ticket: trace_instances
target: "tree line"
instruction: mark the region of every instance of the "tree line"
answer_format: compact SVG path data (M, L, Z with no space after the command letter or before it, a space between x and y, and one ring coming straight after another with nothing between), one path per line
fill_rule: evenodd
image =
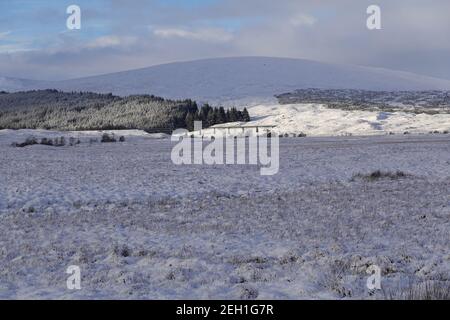
M250 116L247 109L245 107L242 111L238 110L234 107L226 110L222 107L212 107L207 103L197 110L191 111L187 113L185 121L186 129L190 131L194 131L194 121L202 121L202 127L205 128L218 124L226 123L231 122L250 122Z
M103 130L138 129L150 132L162 131L169 133L173 130L180 128L193 129L193 121L202 121L205 128L215 124L234 121L250 121L247 110L239 111L234 108L226 110L222 107L212 107L207 104L199 107L195 101L189 99L183 100L172 100L150 95L136 95L124 97L115 96L111 94L101 94L89 92L63 92L55 90L34 90L32 91L0 94L0 129L36 129L59 130Z

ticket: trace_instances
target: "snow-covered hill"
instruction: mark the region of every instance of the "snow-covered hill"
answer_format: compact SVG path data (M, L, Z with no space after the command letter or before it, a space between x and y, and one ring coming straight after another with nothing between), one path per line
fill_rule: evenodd
M191 98L201 101L228 103L239 101L243 103L261 103L273 99L273 95L303 88L335 88L381 90L410 90L435 89L450 90L450 81L422 76L414 74L383 69L348 65L338 65L298 59L258 57L239 57L237 58L221 58L165 64L142 69L78 79L54 82L34 82L20 81L15 89L13 79L6 81L0 81L0 90L14 91L14 90L54 88L66 91L78 91L111 92L118 95L141 94L147 93L170 98Z
M50 86L53 85L53 82L48 83L50 82L31 80L23 79L7 77L1 77L0 75L0 91L5 91L10 92L26 90L32 89L40 87L45 87L46 85Z
M301 132L314 136L321 135L331 136L352 134L353 135L365 135L395 133L427 133L431 131L450 131L450 114L439 114L435 115L398 112L348 111L336 109L330 109L318 104L293 104L289 105L261 105L250 108L249 112L253 120L251 124L277 125L276 131L280 133L297 134Z
M261 128L257 134L254 126L261 125L275 126L270 132L281 135L297 136L301 133L311 136L361 136L395 134L419 134L440 132L448 134L450 130L450 114L427 114L423 113L417 114L410 112L392 112L351 110L331 109L321 104L296 104L280 105L276 104L266 105L252 106L249 111L252 121L245 123L230 123L225 125L229 127L237 127L230 130L209 128L201 131L192 132L196 136L245 136L264 135L267 129Z

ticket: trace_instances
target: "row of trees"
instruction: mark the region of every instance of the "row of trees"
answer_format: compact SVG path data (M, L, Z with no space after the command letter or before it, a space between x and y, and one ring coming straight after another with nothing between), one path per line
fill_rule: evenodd
M194 121L203 121L203 127L208 127L217 124L238 121L250 121L248 110L239 111L235 108L226 110L222 107L212 107L206 104L199 108L196 102L191 100L171 100L149 95L137 95L125 97L120 97L109 94L100 94L88 92L62 92L55 90L37 90L33 91L0 94L0 129L25 129L86 130L140 129L149 132L163 132L170 133L174 130L180 128L193 129Z
M204 128L219 124L231 122L246 122L250 121L250 116L247 109L245 108L241 111L234 108L235 107L226 110L222 107L212 107L208 104L206 104L193 112L188 112L186 116L185 123L185 128L190 131L194 131L194 121L202 121L202 127Z
M149 95L137 95L125 97L120 97L109 94L100 94L88 92L62 92L55 90L34 90L34 91L0 94L0 129L25 129L72 130L103 130L126 129L139 129L151 132L162 132L171 133L173 129L185 127L185 119L188 112L193 112L198 109L197 104L191 100L171 100Z

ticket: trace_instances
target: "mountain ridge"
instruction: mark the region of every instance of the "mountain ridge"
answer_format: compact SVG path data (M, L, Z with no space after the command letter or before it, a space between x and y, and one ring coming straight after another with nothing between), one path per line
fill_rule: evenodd
M191 98L201 102L222 103L226 104L238 101L259 103L269 100L274 101L274 95L298 89L311 88L334 89L355 89L388 91L413 90L450 90L450 80L435 78L401 71L379 68L328 63L302 59L262 57L231 57L227 58L215 58L162 64L149 67L94 76L60 81L41 81L0 77L0 91L16 91L40 89L55 89L65 91L86 91L102 93L112 93L117 95L152 94L171 99Z

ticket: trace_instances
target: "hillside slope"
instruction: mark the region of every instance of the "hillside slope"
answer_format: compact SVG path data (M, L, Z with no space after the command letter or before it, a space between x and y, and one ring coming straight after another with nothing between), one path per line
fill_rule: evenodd
M16 90L53 88L65 91L88 91L120 95L141 94L153 94L172 99L192 98L201 102L207 101L211 102L232 103L238 101L249 103L255 103L273 99L273 95L303 88L335 88L381 90L450 90L450 81L422 76L415 74L384 69L347 65L338 65L299 59L256 57L238 57L236 58L220 58L167 64L154 66L147 68L78 79L54 82L33 82L20 81L20 87ZM6 84L0 83L0 90L14 91L13 82L10 78Z
M24 79L8 77L4 77L0 76L0 91L5 91L9 92L22 91L28 90L30 88L35 88L44 87L48 86L49 88L53 86L55 83L53 82L41 81Z
M438 114L432 115L423 113L419 114L408 112L393 112L331 109L321 104L288 104L286 105L261 105L250 108L249 110L252 120L248 125L277 125L275 131L280 134L295 134L304 133L310 136L362 135L373 135L393 133L399 134L410 133L428 133L431 131L450 132L450 114Z

